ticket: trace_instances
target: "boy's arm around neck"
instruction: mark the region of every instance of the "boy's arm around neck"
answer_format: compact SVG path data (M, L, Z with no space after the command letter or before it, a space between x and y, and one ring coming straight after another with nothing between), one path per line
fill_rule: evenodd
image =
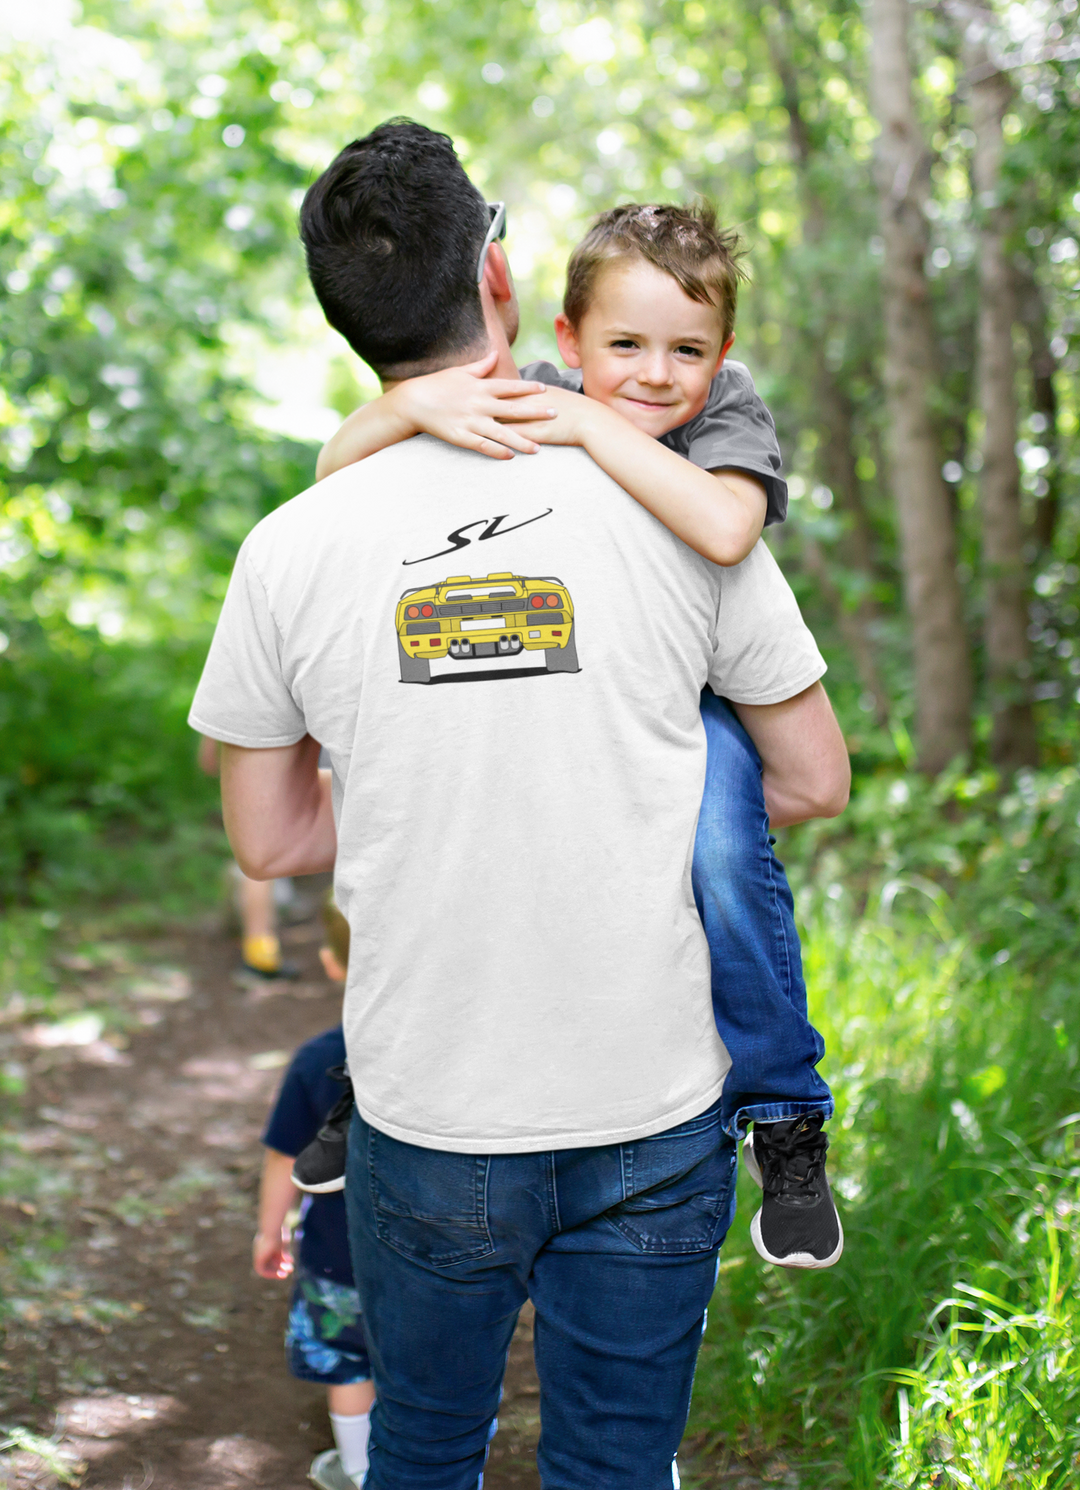
M383 395L353 411L321 449L316 463L316 482L345 466L356 463L381 450L409 438L417 432L403 416L400 405L391 392Z
M557 413L554 419L528 427L534 439L544 444L577 444L584 448L600 468L687 545L712 562L725 566L737 565L750 554L763 530L767 505L764 489L756 479L729 471L720 474L701 469L633 425L620 414L600 402L566 390L549 388L546 393Z
M511 459L515 451L530 454L538 449L526 431L511 430L503 421L512 418L521 422L549 418L545 383L488 376L497 358L493 351L477 362L418 376L390 385L385 393L354 411L321 450L316 465L316 481L419 433L428 433L449 443L498 459Z

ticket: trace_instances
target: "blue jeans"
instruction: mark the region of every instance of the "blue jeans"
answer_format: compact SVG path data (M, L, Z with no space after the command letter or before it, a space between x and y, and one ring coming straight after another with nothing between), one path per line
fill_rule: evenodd
M833 1113L831 1091L814 1068L824 1052L824 1041L807 1019L807 1001L791 893L782 866L773 853L763 795L760 757L729 706L706 689L700 701L707 740L706 782L692 863L694 895L710 947L713 1005L717 1028L733 1060L720 1103L724 1131L736 1138L751 1121L768 1122L814 1112Z
M716 1278L716 1253L733 1216L737 1147L721 1130L717 1105L695 1119L656 1136L626 1144L548 1152L477 1156L419 1148L387 1137L355 1115L350 1133L346 1190L350 1242L378 1396L372 1417L367 1490L477 1490L496 1418L507 1354L519 1310L528 1297L535 1306L534 1349L544 1408L538 1462L543 1490L672 1490L674 1457L684 1430L705 1312Z

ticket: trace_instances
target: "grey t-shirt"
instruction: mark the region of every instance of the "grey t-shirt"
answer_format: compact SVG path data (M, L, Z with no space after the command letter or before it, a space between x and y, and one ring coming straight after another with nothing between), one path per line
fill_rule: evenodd
M480 1154L615 1143L655 1134L702 1111L717 1097L730 1062L713 1022L707 946L694 903L689 872L706 758L698 695L705 684L734 701L771 704L815 682L825 667L787 584L763 543L739 566L722 570L691 551L574 447L547 447L530 459L500 463L421 435L345 468L276 510L253 530L240 551L189 722L209 737L254 749L290 745L310 733L328 750L339 844L334 889L352 933L344 1018L350 1067L361 1112L376 1129L423 1147Z
M756 391L751 374L744 364L728 358L712 381L705 407L697 416L663 436L659 442L706 471L727 469L748 474L761 482L768 498L765 525L783 522L787 516L788 498L787 485L781 475L782 460L772 415ZM536 362L520 368L522 378L581 392L582 371L561 369L548 362Z

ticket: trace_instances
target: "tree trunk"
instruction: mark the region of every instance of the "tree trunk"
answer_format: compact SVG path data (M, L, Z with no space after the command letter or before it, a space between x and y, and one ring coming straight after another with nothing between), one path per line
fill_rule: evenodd
M937 360L925 268L926 234L922 203L928 181L928 158L914 106L908 36L909 0L871 0L871 102L881 128L875 161L884 245L885 380L891 436L892 482L898 513L905 595L912 626L915 677L917 749L920 768L936 774L954 758L968 755L971 742L972 674L961 587L956 570L956 537L948 490L942 474L942 449L928 400Z
M824 599L833 611L840 634L855 661L863 687L873 701L873 717L880 728L887 727L889 720L888 696L879 672L873 641L868 626L866 613L862 608L851 610L833 577L827 557L815 538L806 534L803 540L802 557L806 570L813 576Z
M808 359L813 364L815 395L822 442L819 457L821 473L834 494L845 525L838 548L845 564L859 573L869 589L875 576L874 539L856 467L854 443L854 412L851 400L825 357L823 337L812 334L804 337ZM779 0L775 16L765 12L759 1L755 10L765 35L772 64L780 82L789 123L789 136L798 176L805 242L820 245L828 229L828 210L812 178L813 139L803 108L792 39L796 23L787 0ZM853 611L828 571L827 557L816 540L808 540L805 549L807 566L818 579L825 597L835 609L840 630L853 654L864 690L874 699L874 716L879 726L887 723L890 703L877 664L873 636L879 610L870 592L861 595Z
M973 165L979 220L978 390L984 425L980 487L986 609L985 639L991 726L990 754L993 764L1006 771L1038 763L1038 745L1030 688L1030 657L1028 637L1028 588L1023 553L1025 535L1021 512L1019 463L1015 452L1018 418L1013 330L1017 312L1013 274L1007 252L1010 213L1002 203L1001 167L1004 151L1002 120L1012 100L1011 84L990 58L983 22L969 24L964 48L971 91L972 124L976 138Z
M1012 262L1019 317L1027 332L1029 348L1029 367L1032 385L1032 409L1046 421L1039 440L1050 451L1051 461L1044 474L1048 490L1038 499L1032 533L1037 549L1046 550L1052 547L1060 514L1060 456L1058 435L1057 400L1054 379L1058 363L1051 348L1048 330L1048 313L1045 298L1031 265L1026 258L1017 258Z

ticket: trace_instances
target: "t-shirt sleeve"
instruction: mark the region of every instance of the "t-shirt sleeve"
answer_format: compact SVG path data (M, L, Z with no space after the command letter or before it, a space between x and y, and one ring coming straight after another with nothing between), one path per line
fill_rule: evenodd
M192 728L219 741L250 748L270 748L290 745L305 737L305 719L287 687L282 666L282 636L272 614L263 583L253 567L249 540L240 550L188 720Z
M519 368L519 372L523 380L541 382L549 386L557 387L580 393L582 386L582 374L580 370L566 369L559 369L549 362L538 361Z
M301 1068L302 1063L299 1055L290 1066L283 1081L274 1107L262 1136L262 1144L291 1157L296 1157L314 1139L327 1114L316 1111Z
M684 425L662 437L662 442L704 470L728 469L742 472L759 480L765 488L767 503L766 526L786 520L788 501L787 485L782 476L782 459L772 415L756 391L750 371L738 362L726 362L711 384L705 409Z
M781 702L801 692L825 674L826 666L792 592L767 546L760 540L743 563L723 570L712 661L708 681L713 692L734 702L763 705Z

